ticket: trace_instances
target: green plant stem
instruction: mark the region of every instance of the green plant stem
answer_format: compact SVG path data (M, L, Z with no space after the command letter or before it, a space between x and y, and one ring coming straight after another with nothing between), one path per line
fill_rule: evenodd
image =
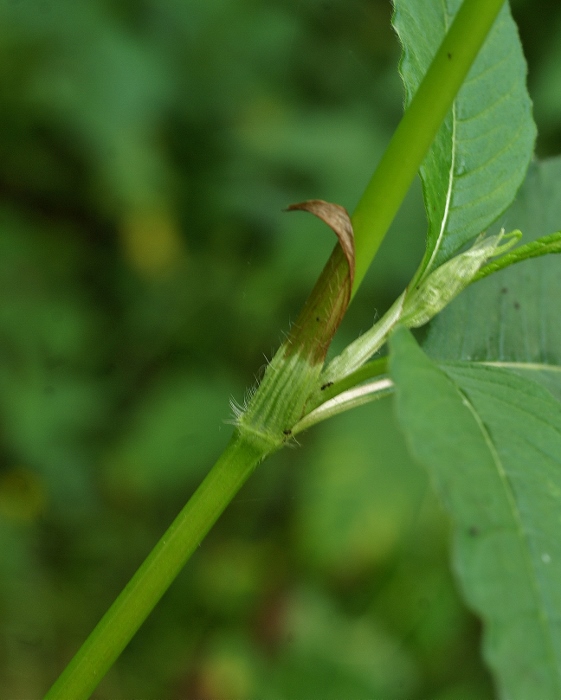
M47 695L46 700L86 700L174 579L197 546L255 467L267 454L266 449L237 434L201 485L84 644ZM391 141L352 217L356 251L356 266L352 294L357 290L433 140L435 135L500 9L505 0L465 0ZM337 245L295 326L299 331L291 342L295 351L308 350L313 364L322 344L317 342L318 329L314 324L330 319L324 334L329 341L345 310L341 306L341 289L348 272L348 262Z
M389 378L380 376L387 373L388 369L387 357L383 357L366 364L337 382L327 386L311 397L308 410L302 419L296 423L291 432L295 436L322 421L351 409L379 399L393 391L393 383ZM374 382L367 382L375 378L379 380Z
M504 0L465 0L458 12L452 24L404 115L360 200L352 217L355 241L356 266L354 280L353 295L358 288L413 180L476 56L502 7Z
M561 253L561 232L555 232L555 233L539 238L515 249L511 252L489 263L479 270L472 281L475 282L485 277L509 266L531 258L545 255Z
M93 691L170 585L201 541L263 457L263 451L246 438L236 432L224 452L196 491L84 643L47 695L45 700L86 700Z
M388 358L385 356L368 362L342 379L326 386L319 392L307 406L308 411L310 412L319 406L346 391L368 380L388 372Z

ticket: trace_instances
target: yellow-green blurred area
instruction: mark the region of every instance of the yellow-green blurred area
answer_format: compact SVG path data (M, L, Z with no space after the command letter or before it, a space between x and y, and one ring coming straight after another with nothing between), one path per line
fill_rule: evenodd
M391 29L389 0L0 0L0 698L30 700L41 697L212 465L231 434L229 398L242 401L294 319L336 239L308 215L281 212L290 203L318 197L353 208L401 114L402 94L396 68L400 51ZM408 457L388 399L321 425L263 465L245 486L96 692L97 700L480 700L493 697L492 684L480 659L480 624L461 603L448 562L450 528L421 472ZM421 256L425 225L419 185L409 196L334 345L338 349L368 327L402 289ZM556 1L514 3L530 67L543 155L561 147L561 9Z

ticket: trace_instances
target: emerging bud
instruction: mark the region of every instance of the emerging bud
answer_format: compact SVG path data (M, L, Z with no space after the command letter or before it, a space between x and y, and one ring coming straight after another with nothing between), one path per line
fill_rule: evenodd
M406 327L418 327L424 325L445 307L456 296L472 282L482 266L490 259L506 252L519 240L522 235L520 231L514 231L506 235L503 228L500 233L489 238L479 237L470 249L456 256L436 269L431 273L406 295L400 320ZM500 245L503 239L507 241Z

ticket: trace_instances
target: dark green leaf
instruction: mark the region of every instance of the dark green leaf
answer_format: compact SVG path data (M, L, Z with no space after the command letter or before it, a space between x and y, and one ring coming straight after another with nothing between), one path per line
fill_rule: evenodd
M511 202L523 179L525 170L533 150L535 128L531 115L531 103L525 87L526 68L516 27L506 3L473 66L421 169L425 201L429 222L427 248L421 269L434 268L449 259L465 244L486 228ZM406 91L406 103L410 101L427 69L461 2L457 0L438 2L431 0L398 0L393 23L403 45L403 55L400 68Z
M456 571L469 604L481 615L485 623L485 655L498 680L502 698L553 700L561 696L561 543L559 536L559 514L561 510L561 404L538 383L505 369L467 363L449 364L440 369L421 351L408 331L399 328L392 339L392 372L396 383L398 415L414 456L427 468L456 525L454 554Z

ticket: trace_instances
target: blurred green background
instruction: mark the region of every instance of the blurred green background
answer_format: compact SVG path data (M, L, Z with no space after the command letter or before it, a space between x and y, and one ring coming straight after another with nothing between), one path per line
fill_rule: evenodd
M66 0L0 0L0 697L15 700L40 698L187 499L229 439L230 397L241 401L280 342L335 243L332 234L309 215L281 213L287 204L316 196L353 208L400 116L402 93L396 69L400 51L391 29L389 0L107 0L89 4ZM479 658L480 625L459 600L448 565L449 527L422 474L409 460L388 399L322 425L259 467L94 695L110 700L479 700L493 697L492 683ZM513 6L529 61L541 156L561 151L561 8L557 2L518 0ZM334 344L340 348L372 323L404 287L421 256L425 225L419 185L415 185Z

